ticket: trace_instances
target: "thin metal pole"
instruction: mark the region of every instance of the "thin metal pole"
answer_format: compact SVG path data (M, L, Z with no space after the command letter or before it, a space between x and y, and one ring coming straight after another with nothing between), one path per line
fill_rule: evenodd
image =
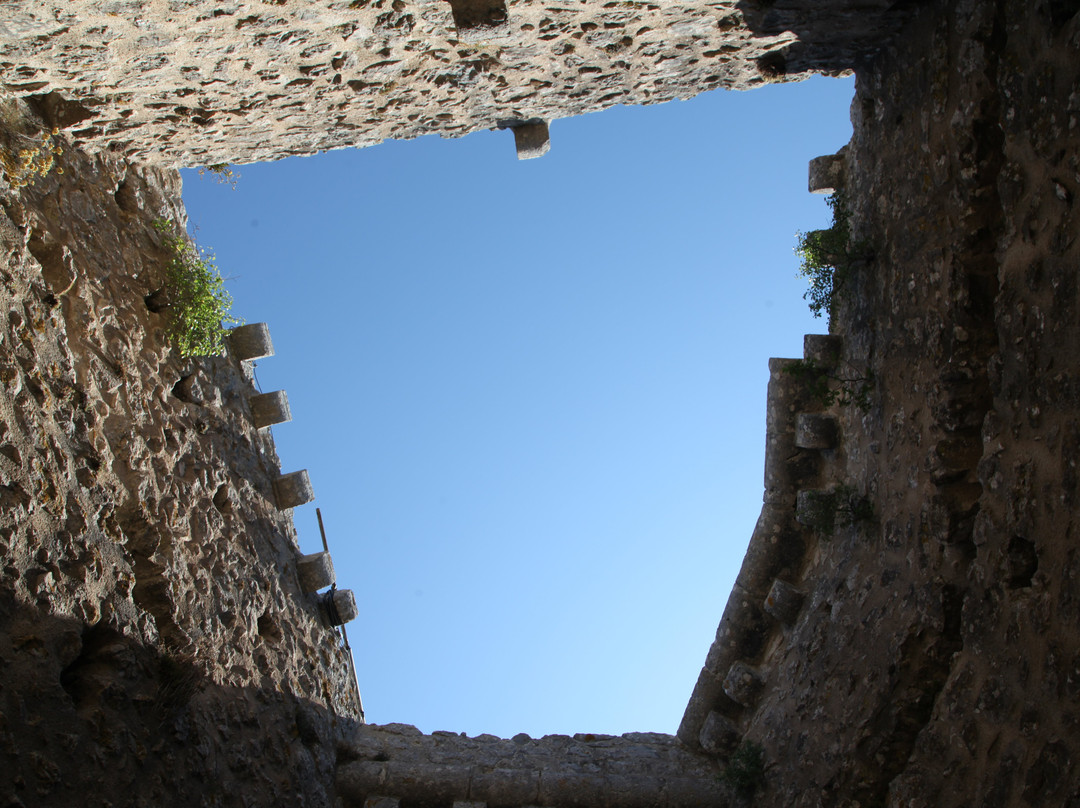
M356 699L361 721L364 721L364 710L356 670L353 660L351 647L349 643L344 623L336 628L340 628L348 661L354 684ZM320 508L316 507L316 512L323 546L325 551L329 554L329 549L325 530ZM333 588L336 589L336 579L333 583Z
M324 551L329 552L327 540L320 508L316 507L316 512Z

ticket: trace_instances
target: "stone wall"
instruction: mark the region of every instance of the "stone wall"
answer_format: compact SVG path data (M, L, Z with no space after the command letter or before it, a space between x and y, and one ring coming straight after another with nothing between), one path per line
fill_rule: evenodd
M178 174L68 152L63 176L51 175L30 191L4 197L0 211L0 553L0 801L8 805L274 804L331 805L335 741L361 718L349 661L313 596L304 593L296 580L298 553L292 519L272 498L278 463L269 433L255 429L247 403L255 391L250 364L233 358L183 361L164 337L168 314L153 303L169 257L152 222L161 217L184 223Z
M182 166L258 161L436 133L453 138L473 131L588 113L618 104L658 103L720 87L743 89L811 71L846 71L896 25L891 1L738 2L536 2L532 0L226 0L22 0L5 4L0 26L0 80L10 93L32 97L50 124L66 129L75 143L89 150L116 149L131 159Z
M887 44L871 11L792 2L553 9L520 3L311 4L88 1L79 20L57 3L8 2L0 64L6 85L78 143L176 163L255 159L354 143L557 117L628 100L654 101L724 83L744 87L800 69L857 69L853 138L836 156L814 164L813 183L842 189L853 229L828 337L809 337L803 351L816 365L771 361L764 506L750 548L676 737L649 735L490 739L362 726L344 655L316 600L298 580L294 531L273 490L279 471L271 441L251 423L249 369L235 357L196 363L178 360L163 338L164 315L146 302L162 284L163 252L154 217L181 219L176 174L76 152L35 191L3 194L0 368L0 664L0 793L10 805L79 804L89 796L113 804L331 804L334 777L347 805L723 805L733 800L716 779L740 742L759 744L766 766L756 805L1038 806L1080 804L1080 558L1075 547L1079 475L1080 235L1080 8L1060 0L895 4L905 27ZM820 371L868 388L867 406L823 398L810 387ZM155 47L179 54L171 63L137 63ZM327 30L351 45L321 49ZM123 55L143 35L161 38Z
M681 805L724 806L729 804L715 759L691 752L672 736L653 733L631 733L620 736L581 734L573 736L551 735L535 740L522 733L508 740L486 735L470 738L445 731L425 735L412 726L392 725L358 727L342 753L338 769L338 790L348 806L374 806L394 808L400 804L416 806L468 805L479 808L485 805L509 806L530 805L564 808L656 808Z

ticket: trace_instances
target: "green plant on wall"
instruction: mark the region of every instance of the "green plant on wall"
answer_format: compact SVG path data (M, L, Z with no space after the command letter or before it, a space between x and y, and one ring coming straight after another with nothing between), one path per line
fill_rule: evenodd
M794 251L801 261L798 275L806 279L810 287L804 295L814 316L819 317L827 313L831 318L836 297L849 277L853 260L866 252L866 244L851 245L849 214L844 196L839 191L827 199L833 218L832 226L827 229L797 233Z
M235 171L227 164L215 164L201 167L200 167L197 172L200 177L211 176L220 184L229 185L234 191L241 176L239 172Z
M54 170L58 174L63 174L63 169L56 164L56 160L63 152L59 139L59 129L55 128L43 132L39 124L35 124L23 105L15 98L0 98L0 173L8 184L16 190L28 187Z
M744 740L730 756L721 775L721 780L731 787L735 794L744 799L750 799L765 780L764 769L764 757L762 747L751 741Z
M224 353L224 339L228 325L239 325L243 321L231 315L232 298L224 288L224 281L219 272L212 254L193 245L176 227L172 220L157 220L154 225L163 236L164 244L172 256L167 269L167 294L170 316L170 338L183 356L216 356Z

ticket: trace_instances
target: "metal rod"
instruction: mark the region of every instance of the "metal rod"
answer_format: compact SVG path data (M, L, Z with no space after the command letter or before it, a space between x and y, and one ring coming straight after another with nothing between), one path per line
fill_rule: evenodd
M351 647L349 644L346 630L344 625L340 625L348 660L354 683L356 699L361 722L365 717L361 693L359 687L358 679L353 659Z
M340 629L348 661L354 684L356 699L361 721L364 721L364 712L362 698L360 693L359 684L351 649L344 624L335 627ZM324 551L329 552L328 544L320 508L316 507L316 512ZM333 586L336 590L336 581Z
M324 551L329 552L327 540L322 517L321 510L317 506L316 511Z

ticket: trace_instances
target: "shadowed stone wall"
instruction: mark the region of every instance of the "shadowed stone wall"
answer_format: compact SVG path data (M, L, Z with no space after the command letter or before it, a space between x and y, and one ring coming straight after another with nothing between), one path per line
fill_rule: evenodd
M674 736L652 733L633 733L620 736L580 734L574 736L552 735L536 740L522 734L506 740L487 735L471 738L447 732L425 735L409 725L392 725L359 727L348 742L338 766L338 791L350 806L404 804L416 806L437 806L463 803L515 806L520 805L555 806L559 808L656 808L687 805L723 807L728 804L715 759L688 751Z
M763 514L677 735L470 738L397 726L360 728L344 656L308 584L301 584L292 526L275 503L273 446L249 419L250 378L234 359L188 364L169 352L155 298L165 257L149 220L162 214L182 220L176 175L126 164L118 155L69 155L65 173L18 197L4 188L0 240L5 262L0 299L0 545L5 563L1 590L0 793L10 805L75 804L90 797L118 804L332 804L334 782L350 806L638 806L726 804L717 776L740 742L760 744L766 766L755 804L783 806L1051 806L1080 804L1080 553L1076 550L1080 439L1080 220L1080 6L1063 0L996 0L859 6L794 3L545 7L522 3L205 3L200 0L103 0L81 4L7 2L0 51L3 82L75 144L173 163L255 159L399 137L547 120L626 101L656 101L720 85L749 86L803 69L857 69L852 141L834 158L815 163L815 181L844 191L853 233L837 284L830 338L810 338L804 354L870 386L868 408L819 400L786 360L771 360ZM826 520L857 501L835 499L838 484L871 509L853 520ZM879 39L876 24L904 13L903 27L890 43Z

